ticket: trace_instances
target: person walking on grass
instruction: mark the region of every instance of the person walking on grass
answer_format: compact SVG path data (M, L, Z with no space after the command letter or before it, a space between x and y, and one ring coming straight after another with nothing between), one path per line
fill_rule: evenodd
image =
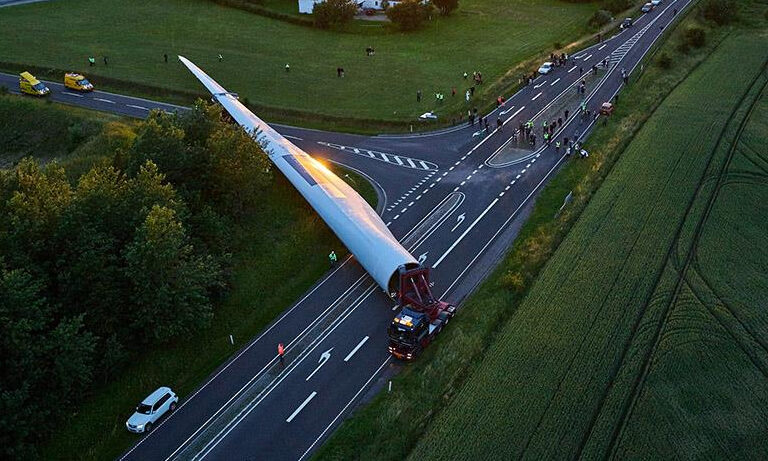
M168 63L168 54L166 53L164 53L164 62L167 63Z
M88 58L89 66L91 67L95 66L95 58L93 56L89 56Z
M336 256L335 251L332 250L328 256L330 265L331 269L332 268L336 265L337 261L337 254Z
M103 56L103 62L106 68L107 65L108 67L108 60L107 56Z
M218 62L222 62L223 61L223 57L222 54L218 54Z
M290 65L287 63L286 62L284 69L285 67L285 72L288 73L290 72Z

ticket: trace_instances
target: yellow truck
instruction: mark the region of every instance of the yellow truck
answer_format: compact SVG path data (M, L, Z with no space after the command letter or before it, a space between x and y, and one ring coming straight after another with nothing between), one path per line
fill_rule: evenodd
M65 74L64 79L65 87L77 91L86 92L93 91L94 87L82 74L71 72Z
M19 83L19 88L22 93L37 96L44 96L50 94L50 89L44 84L38 80L31 74L25 71L20 74Z

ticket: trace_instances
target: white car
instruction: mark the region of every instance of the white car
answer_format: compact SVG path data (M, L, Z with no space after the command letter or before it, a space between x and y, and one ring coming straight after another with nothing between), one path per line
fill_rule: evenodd
M651 4L654 6L657 6L661 4L662 2L662 0L651 0Z
M136 408L135 412L126 422L126 427L129 432L140 433L149 432L154 424L166 413L176 409L179 399L177 395L168 387L160 387L155 391L144 399Z
M542 66L538 69L538 73L544 75L548 74L552 69L553 65L552 62L546 62L542 64Z

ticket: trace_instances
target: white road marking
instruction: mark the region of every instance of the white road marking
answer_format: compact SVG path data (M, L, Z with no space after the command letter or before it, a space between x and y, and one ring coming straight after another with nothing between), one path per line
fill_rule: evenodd
M507 109L507 110L500 112L500 115L505 115L513 109L514 109L515 106L512 106Z
M584 61L586 61L590 59L593 55L591 54L585 58L584 57Z
M389 362L392 358L391 354L384 361L361 387L357 392L326 427L301 456L298 461L300 461L305 458L314 447L320 440L344 413L350 406L367 387L370 383Z
M598 52L599 51L603 49L608 45L606 44L602 45L602 46L598 48Z
M543 81L539 84L538 85L534 85L534 89L537 89L543 86L547 81L548 80L545 80Z
M67 94L65 95L73 96L81 98L83 97L83 95L69 92L62 92L62 94Z
M491 203L473 222L446 251L432 266L432 268L437 268L438 266L445 258L464 238L471 230L487 213L498 201L498 197L491 202Z
M125 106L137 109L149 111L150 109L147 108L142 106L128 104Z
M317 392L313 391L297 409L286 419L286 423L290 423L303 409L317 394Z
M451 232L454 232L458 227L465 219L465 213L463 213L457 217L457 223L451 230Z
M503 125L510 121L516 116L523 110L525 109L525 106L523 106L519 109L513 114L505 121L504 121ZM483 164L479 167L482 168Z
M302 141L303 141L303 138L298 137L289 135L281 135L286 138L291 139Z
M361 347L366 343L369 338L369 336L365 336L348 355L344 358L344 362L348 362Z
M113 104L115 104L115 102L107 99L99 98L93 98L94 100L103 102Z
M541 93L539 93L530 100L534 101L540 97L543 93L539 92Z
M561 78L558 78L549 85L552 86L553 86L561 80Z
M569 71L568 69L568 73L572 72L572 71L576 70L577 66L572 67Z
M304 380L308 382L310 378L329 360L331 356L331 351L333 350L333 346L332 348L322 353L318 361L318 365L310 375Z

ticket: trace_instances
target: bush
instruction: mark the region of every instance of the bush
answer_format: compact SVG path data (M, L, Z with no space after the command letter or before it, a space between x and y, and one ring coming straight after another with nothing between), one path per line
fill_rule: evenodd
M432 6L428 4L424 4L417 0L406 0L389 8L386 13L387 17L397 26L402 30L415 30L421 28L429 17Z
M700 48L704 46L706 42L706 34L704 30L700 27L693 26L685 30L683 35L684 39L684 43L691 47L696 48Z
M609 11L614 14L619 13L633 6L634 2L631 0L605 0L603 4L603 8Z
M350 22L356 13L358 8L356 4L350 0L326 0L322 2L315 4L313 10L313 17L316 25L321 28L327 28L344 24Z
M433 5L439 9L442 15L447 16L458 7L458 0L432 0Z
M735 18L736 10L736 2L733 0L707 0L702 6L702 16L706 19L711 21L719 25L723 25L729 23Z
M667 69L671 68L672 64L672 60L670 56L665 52L661 52L656 61L659 66L663 69Z
M597 10L588 21L588 25L593 28L596 29L607 24L611 21L612 17L611 12L604 10Z

